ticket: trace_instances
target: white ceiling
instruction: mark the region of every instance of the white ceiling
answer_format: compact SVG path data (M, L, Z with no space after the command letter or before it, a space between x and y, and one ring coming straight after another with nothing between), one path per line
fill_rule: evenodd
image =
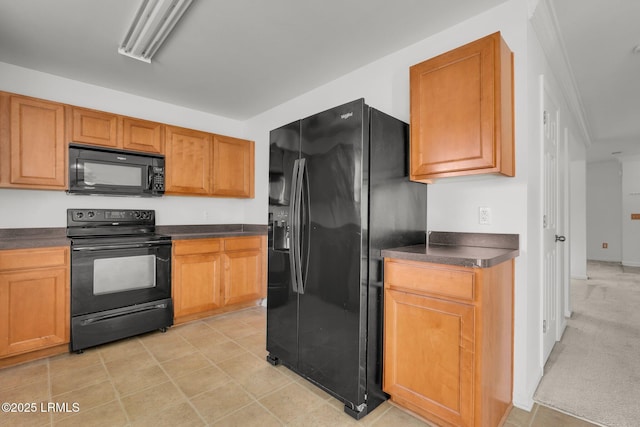
M247 119L377 59L427 37L507 0L315 0L195 0L163 47L158 51L150 65L118 54L117 48L140 3L132 0L0 0L0 61L239 120ZM631 54L633 47L640 43L640 0L551 0L583 107L592 144L588 159L611 158L611 151L623 151L623 156L640 152L640 54Z
M640 44L640 0L552 0L565 50L582 103L586 121L592 144L587 151L587 160L593 161L640 154L640 53L633 54L634 47Z

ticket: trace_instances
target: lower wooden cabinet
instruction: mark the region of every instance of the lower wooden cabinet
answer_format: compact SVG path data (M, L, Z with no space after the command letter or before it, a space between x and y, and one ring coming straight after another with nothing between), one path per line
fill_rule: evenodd
M510 410L512 394L513 314L513 260L485 269L467 268L385 258L384 358L383 387L394 402L439 425L491 427L501 425Z
M64 247L10 250L0 251L0 359L23 354L69 343L70 308L69 261L69 247Z
M173 256L172 289L174 305L174 315L176 323L187 321L243 306L242 304L251 304L266 296L266 236L244 236L239 237L179 240L173 242Z

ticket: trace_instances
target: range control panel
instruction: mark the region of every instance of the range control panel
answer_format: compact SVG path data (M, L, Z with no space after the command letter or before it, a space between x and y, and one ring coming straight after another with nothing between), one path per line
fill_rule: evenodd
M67 227L81 226L84 224L91 226L97 225L100 223L113 224L134 224L155 225L155 210L122 210L100 209L67 209Z

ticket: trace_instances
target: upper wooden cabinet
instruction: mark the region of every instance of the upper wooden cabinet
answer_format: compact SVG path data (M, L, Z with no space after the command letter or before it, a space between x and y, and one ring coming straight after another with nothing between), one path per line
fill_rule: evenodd
M66 175L65 109L63 104L12 94L0 92L0 187L12 187L46 189L65 189L67 184Z
M213 158L212 193L217 196L237 197L254 198L254 142L220 135L214 135L213 144Z
M160 123L137 119L126 117L122 117L123 137L123 148L129 150L141 151L162 154L164 153L164 125Z
M254 197L254 145L253 141L212 134L171 126L166 126L165 148L166 156L166 183L165 194L199 195L208 196L249 198Z
M164 154L163 145L164 136L163 125L159 123L127 117L110 113L77 107L69 107L71 120L70 126L71 132L70 141L80 143L123 149Z
M70 141L80 143L104 146L112 148L117 148L122 146L118 123L119 119L117 115L109 113L76 107L70 107L72 120Z
M210 134L203 132L171 126L166 126L165 153L166 170L165 175L165 194L176 194L209 195L211 184L211 143L212 139Z
M498 32L410 67L411 145L410 179L415 181L428 182L436 178L487 173L494 173L510 176L515 176L513 93L513 55Z

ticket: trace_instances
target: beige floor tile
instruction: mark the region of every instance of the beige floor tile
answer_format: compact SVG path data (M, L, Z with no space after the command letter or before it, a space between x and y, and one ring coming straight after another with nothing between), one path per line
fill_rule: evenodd
M243 354L248 354L248 351L243 348L237 344L233 341L226 341L221 343L201 348L200 351L208 358L215 363L218 363L241 356Z
M231 378L224 372L216 366L211 366L174 379L175 382L182 391L188 398L210 390L216 388L220 387L230 382Z
M160 362L185 356L194 352L195 348L180 335L175 333L161 340L157 340L153 341L145 340L143 342L152 355Z
M217 363L219 367L233 378L237 380L242 380L252 375L252 373L266 366L270 366L266 360L261 360L256 356L248 352L243 352L237 356Z
M48 381L48 360L43 360L32 362L22 365L0 369L0 391L24 385L30 383Z
M107 380L96 384L56 396L53 402L58 403L66 403L71 407L74 403L78 405L81 411L87 411L95 407L101 406L114 401L118 398L114 388L109 380ZM62 419L72 415L67 413L53 413L54 420Z
M326 403L306 414L302 414L286 425L293 427L354 427L359 425L354 419L345 413L337 410L328 403Z
M332 399L331 395L319 387L302 377L298 376L297 381L300 385L314 394L318 397L323 400L327 400Z
M144 389L169 381L169 377L165 373L160 366L153 365L134 371L127 375L121 375L113 378L113 383L116 389L121 396L129 395L138 391Z
M49 400L50 396L49 382L46 378L42 381L38 382L28 382L23 385L0 391L0 403L8 402L10 403L29 402L37 402Z
M145 351L144 353L139 353L134 355L130 358L124 358L118 359L105 363L106 369L113 378L117 378L130 375L139 370L153 366L159 366L159 364L151 354Z
M54 398L55 396L102 382L108 379L108 374L103 364L99 364L95 365L92 365L85 368L57 375L51 375L51 393Z
M29 401L35 404L35 412L0 412L0 426L15 427L38 427L51 424L51 414L40 410L40 402ZM3 396L0 400L5 401ZM16 401L11 403L17 403Z
M535 412L531 425L531 427L554 427L558 426L567 427L595 427L595 425L591 423L578 419L544 406L538 404L538 408Z
M131 359L135 357L135 355L146 352L146 350L137 337L127 339L118 341L117 341L100 346L98 350L105 363L108 362L119 359Z
M287 385L260 399L259 402L267 409L282 421L288 423L297 418L300 414L309 412L320 406L324 401L311 392L306 389L296 382Z
M159 412L148 415L133 422L131 427L173 427L177 426L184 427L196 427L206 425L202 419L188 402L183 402L176 405L170 406Z
M173 405L184 402L184 398L182 394L171 382L167 382L155 386L121 398L122 404L130 420L134 421L154 413L157 413Z
M432 425L402 410L397 407L393 406L374 422L371 425L375 427L398 426L409 427L421 427L430 426Z
M213 426L220 427L277 427L282 426L281 422L258 403L254 402L240 409L235 412L220 419L213 424Z
M191 401L199 413L208 423L212 423L237 410L254 402L254 399L248 394L237 384L230 382L220 387L201 394L191 399Z
M195 351L197 352L192 353L176 359L169 360L162 363L163 368L171 378L177 378L201 369L212 366L212 363L202 353Z
M72 353L68 353L52 357L49 361L49 371L51 375L58 375L73 372L83 368L98 364L102 364L102 360L100 356L100 352L96 349L89 349L80 354Z
M369 413L358 422L362 426L370 426L374 425L376 421L382 417L385 413L393 407L389 401L385 401L378 406ZM339 402L341 406L341 410L344 411L344 404L341 402Z
M264 333L254 333L254 334L235 340L237 344L264 360L268 353L266 350L266 337Z
M248 324L241 322L236 322L235 326L231 323L222 325L223 326L217 328L220 332L232 339L235 340L248 336L253 335L259 332L252 326Z
M81 409L78 413L55 422L54 427L113 427L126 426L129 424L126 415L118 401L114 401L88 410Z
M214 329L210 328L211 332L205 335L193 336L185 337L186 340L195 347L200 350L226 342L230 341L229 337Z
M532 411L528 412L524 410L514 407L511 410L507 418L506 423L509 423L518 427L529 427L535 413L538 405L536 404L532 409Z
M278 370L271 366L267 365L260 368L254 371L250 375L236 380L239 384L255 398L257 399L273 391L274 390L292 382L292 380L278 372Z
M205 336L217 332L203 321L197 321L174 327L174 330L187 339L192 338L196 338Z

